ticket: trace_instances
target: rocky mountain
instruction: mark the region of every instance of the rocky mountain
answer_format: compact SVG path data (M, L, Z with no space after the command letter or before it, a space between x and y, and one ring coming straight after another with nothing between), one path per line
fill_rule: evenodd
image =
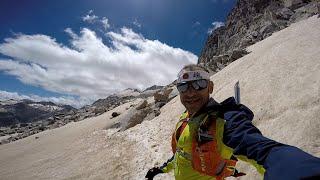
M65 105L58 105L51 102L34 102L30 100L26 100L18 101L15 102L11 100L12 101L1 101L0 104L0 127L7 126L13 126L17 124L22 123L22 124L35 122L44 119L46 119L57 114L65 113L76 109L71 106Z
M60 127L75 119L74 115L75 115L77 110L71 106L67 105L58 105L51 102L34 102L30 100L6 100L0 102L0 144L4 144L13 141L38 133L45 130Z
M132 96L134 97L140 94L140 90L132 88L128 88L124 90L117 93L115 94L120 97Z
M218 28L210 34L205 44L198 61L199 63L203 63L209 67L215 72L220 70L232 62L248 53L246 49L249 46L268 37L275 32L285 28L291 24L319 13L320 9L320 0L238 0L235 6L229 14L224 26Z
M57 105L51 102L35 102L28 100L19 101L9 100L0 102L0 144L5 144L46 130L53 129L63 126L71 122L75 122L100 115L117 107L123 104L139 100L141 101L142 105L138 105L136 110L134 106L128 112L126 117L111 126L116 126L121 125L123 130L141 123L143 121L152 119L160 114L160 108L168 102L174 97L178 95L177 91L172 84L165 87L161 86L153 86L146 89L142 92L136 89L129 88L107 97L103 99L99 99L92 104L78 109L65 105ZM114 112L113 117L118 116L120 112Z
M150 90L158 90L163 88L165 86L160 86L154 85L150 87L145 89L143 92Z

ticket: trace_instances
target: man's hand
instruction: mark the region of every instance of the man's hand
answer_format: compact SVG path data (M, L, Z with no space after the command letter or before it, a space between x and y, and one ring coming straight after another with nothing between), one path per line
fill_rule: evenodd
M164 173L161 169L157 167L154 167L148 171L145 177L146 178L149 180L153 180L154 176L158 175L156 174Z

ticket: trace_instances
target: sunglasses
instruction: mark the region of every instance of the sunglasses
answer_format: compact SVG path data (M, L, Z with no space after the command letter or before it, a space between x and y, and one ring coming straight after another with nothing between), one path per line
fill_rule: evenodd
M201 80L197 80L189 82L178 83L177 86L178 91L181 93L183 93L187 91L190 86L194 87L192 88L198 91L202 90L206 88L207 88L208 85L208 81L204 79L199 79Z

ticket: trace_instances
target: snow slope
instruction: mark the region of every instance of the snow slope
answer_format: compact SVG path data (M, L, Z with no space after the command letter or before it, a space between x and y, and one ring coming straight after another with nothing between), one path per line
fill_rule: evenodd
M240 80L242 102L252 109L255 114L254 122L266 136L281 142L297 146L316 156L320 157L320 47L320 19L314 16L306 20L293 24L289 27L250 47L251 53L234 62L218 73L211 77L215 84L213 97L220 101L232 95L235 81ZM180 114L184 109L177 96L163 107L159 116L150 121L145 122L123 132L118 132L114 129L105 130L105 126L109 126L118 118L110 119L112 111L124 112L130 105L130 103L124 104L111 111L100 116L69 124L63 127L43 132L12 143L0 146L0 179L120 179L142 179L149 168L161 164L171 157L170 146L171 134ZM240 168L249 174L241 179L262 179L252 168L245 164L241 164ZM173 179L172 174L158 176L156 179Z

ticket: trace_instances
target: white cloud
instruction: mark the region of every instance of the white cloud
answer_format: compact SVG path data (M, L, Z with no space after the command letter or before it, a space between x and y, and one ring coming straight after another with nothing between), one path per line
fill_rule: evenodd
M102 23L105 30L106 30L110 27L109 20L105 17L103 17L101 21L101 23Z
M0 100L7 100L11 99L18 100L28 99L37 102L44 101L48 101L52 102L56 104L61 104L70 105L74 107L79 108L83 106L92 102L90 99L86 98L76 98L71 96L53 97L44 97L36 95L26 95L20 94L16 92L12 92L4 91L0 90Z
M73 32L71 28L67 28L64 30L69 36L70 34L70 38L71 37L74 39L78 38L77 37L77 35Z
M220 22L216 21L212 23L212 27L208 29L207 33L210 34L216 29L220 27L225 25L224 22Z
M78 36L69 27L65 31L71 36L70 42L73 47L69 47L58 43L54 38L44 35L39 34L35 35L27 35L19 34L14 37L5 39L4 43L0 44L0 53L10 58L7 59L0 59L0 70L16 77L22 82L30 85L39 86L47 90L72 95L79 96L81 100L86 99L95 100L99 98L103 98L111 94L129 87L142 89L154 85L165 85L172 82L176 77L177 72L183 65L191 63L196 63L198 57L187 51L177 48L171 47L157 40L149 40L127 28L122 28L120 32L109 32L106 34L110 41L105 44L101 38L97 36L95 32L87 28L83 28Z
M141 24L139 23L137 19L136 18L133 22L134 25L140 28L141 28Z
M90 10L87 15L83 16L82 19L84 22L92 23L99 18L97 17L99 16L97 16L93 14L93 10Z
M100 18L93 13L93 10L90 10L87 15L83 16L82 19L85 22L87 22L91 24L97 23L101 23L105 30L106 30L110 27L109 20L109 19L105 17L101 18ZM68 27L65 31L72 36L72 33L71 35Z

